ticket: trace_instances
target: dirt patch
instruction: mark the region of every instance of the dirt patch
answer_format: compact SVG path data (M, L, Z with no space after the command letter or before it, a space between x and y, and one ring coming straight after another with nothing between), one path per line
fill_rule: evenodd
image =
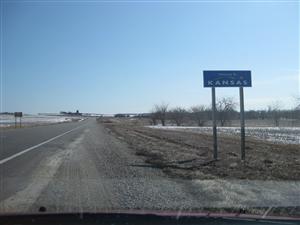
M300 180L300 145L287 145L267 143L262 141L252 140L247 140L246 149L246 159L243 163L240 159L240 146L239 137L220 137L218 141L219 147L219 161L213 160L212 135L199 134L183 131L163 130L147 128L143 126L143 122L136 120L119 120L114 119L107 121L98 120L106 127L108 131L131 146L136 152L136 154L145 158L145 162L161 169L171 177L191 179L211 179L218 178L260 180Z

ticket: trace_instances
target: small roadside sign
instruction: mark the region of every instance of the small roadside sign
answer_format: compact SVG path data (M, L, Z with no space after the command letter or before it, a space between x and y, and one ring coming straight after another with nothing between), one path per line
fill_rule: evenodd
M15 128L17 128L17 118L19 118L19 125L21 128L21 118L23 117L23 113L21 112L14 112L15 122Z
M16 117L22 117L23 115L23 113L21 112L15 112L14 115Z

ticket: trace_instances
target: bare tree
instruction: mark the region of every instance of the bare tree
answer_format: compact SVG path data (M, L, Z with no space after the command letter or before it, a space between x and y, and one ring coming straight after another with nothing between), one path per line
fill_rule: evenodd
M300 95L299 97L295 97L296 106L295 107L296 110L300 110Z
M185 117L187 113L187 112L184 108L178 107L176 107L169 111L169 115L171 120L176 123L177 126L180 126L184 121Z
M192 118L192 119L196 121L198 126L203 126L205 122L209 119L207 113L208 110L206 106L202 105L197 105L199 106L192 106L190 110Z
M151 124L153 125L157 125L157 120L159 120L159 118L158 114L155 109L155 108L151 110L150 114Z
M165 126L166 122L166 119L168 108L169 105L165 103L160 103L162 104L156 105L154 107L155 113L157 117L161 122L162 126Z
M274 102L270 105L268 107L268 112L271 117L271 118L274 122L274 124L277 128L279 126L280 118L280 112L282 107L282 103L280 101L276 101Z
M216 104L217 112L217 117L220 122L221 126L223 126L229 122L232 116L237 105L233 98L228 97L226 98L218 99Z
M300 95L294 95L293 98L294 98L294 102L295 104L293 108L290 112L292 120L293 119L300 120Z
M294 110L294 118L299 119L300 119L300 96L296 98L296 106Z

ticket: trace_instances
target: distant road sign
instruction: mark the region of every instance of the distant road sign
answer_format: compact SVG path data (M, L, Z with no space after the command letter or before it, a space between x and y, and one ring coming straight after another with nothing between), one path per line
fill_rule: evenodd
M203 71L204 81L204 87L251 87L252 85L251 75L251 71L231 71L227 70L221 71L222 70L219 70L215 71Z
M14 115L16 117L22 117L23 116L22 112L15 112Z

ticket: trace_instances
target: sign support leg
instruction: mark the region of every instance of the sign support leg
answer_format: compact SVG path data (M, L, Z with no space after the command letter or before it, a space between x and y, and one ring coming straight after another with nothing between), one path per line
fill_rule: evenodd
M213 129L213 141L214 151L213 156L214 154L214 158L216 161L218 157L218 153L217 138L217 131L216 114L216 100L215 91L215 87L212 87L212 113Z
M244 96L243 87L241 87L239 88L240 96L240 115L241 131L241 160L245 160L245 125L244 108Z

